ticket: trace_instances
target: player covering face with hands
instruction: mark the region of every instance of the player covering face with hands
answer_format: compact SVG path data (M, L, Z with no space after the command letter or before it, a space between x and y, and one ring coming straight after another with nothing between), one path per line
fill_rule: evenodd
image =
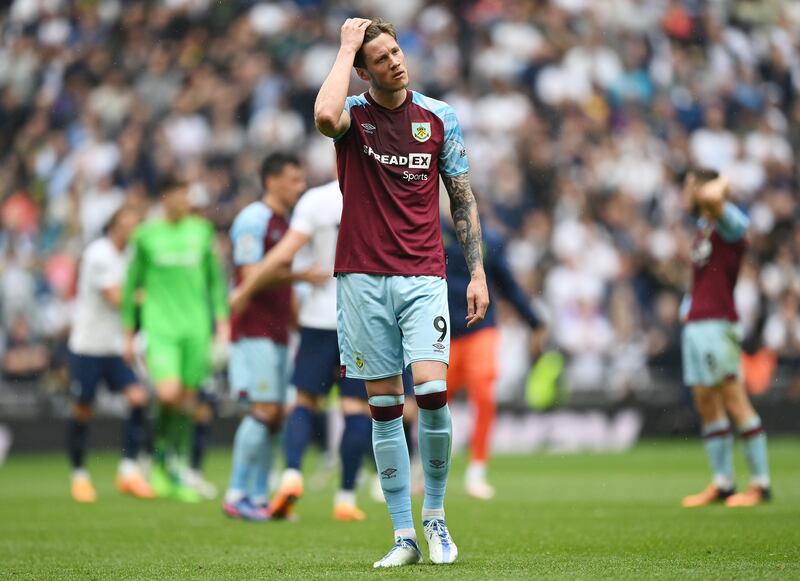
M481 253L481 232L475 200L469 183L469 167L463 136L454 111L449 105L408 89L408 70L392 24L379 20L348 19L341 28L341 44L337 58L316 99L314 115L318 130L335 141L343 208L335 261L337 280L337 327L342 370L346 377L365 380L372 419L373 451L394 530L395 543L387 555L374 564L375 568L408 565L422 561L411 512L409 455L402 424L404 400L401 373L407 363L412 366L419 417L419 445L425 480L422 520L431 562L445 564L456 561L458 550L445 523L444 498L450 464L452 429L446 383L450 339L449 317L438 200L440 177L449 195L455 228L469 268L467 323L473 325L484 318L489 299ZM351 68L371 86L365 94L348 96Z
M746 234L749 220L735 205L727 200L728 181L711 170L693 170L688 174L684 188L685 204L698 218L692 252L693 280L682 340L684 373L684 382L692 388L696 408L700 417L704 444L713 475L712 483L702 492L685 497L682 502L683 507L694 508L722 501L729 507L750 507L770 498L770 481L767 457L767 442L760 418L750 403L740 377L741 341L736 325L738 318L734 301L734 289L742 260L747 247ZM731 418L742 438L751 476L751 486L744 492L735 494L733 475L733 429Z

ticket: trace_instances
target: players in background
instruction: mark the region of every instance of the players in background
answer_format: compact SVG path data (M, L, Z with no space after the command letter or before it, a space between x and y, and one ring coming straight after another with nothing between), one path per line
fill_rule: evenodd
M188 463L191 446L193 417L198 388L207 375L212 338L209 310L213 311L216 329L216 343L227 343L229 331L227 299L223 272L214 248L214 228L207 220L189 215L190 207L187 184L170 180L161 187L164 217L146 222L137 228L132 241L134 252L123 293L123 321L128 333L126 357L133 358L136 294L142 291L144 296L141 307L141 327L146 343L145 363L155 388L158 405L155 424L154 464L151 473L151 483L158 496L171 496L184 502L197 502L201 496L181 479Z
M104 235L88 245L83 254L79 274L75 317L69 338L71 387L73 397L72 416L68 425L67 442L69 457L73 468L71 493L74 500L84 503L96 502L96 493L84 464L87 446L88 428L98 384L103 381L113 391L123 391L129 406L129 416L124 425L122 448L122 459L119 465L116 483L119 491L141 498L154 498L154 492L142 474L136 461L143 439L145 409L149 399L148 391L139 384L133 371L122 357L125 339L119 311L123 284L128 262L127 250L128 241L139 221L139 214L131 208L123 207L113 214L104 231Z
M467 292L469 326L481 321L490 302L481 257L481 232L475 200L471 190L464 141L454 110L446 104L407 89L408 73L393 25L380 20L348 19L341 28L341 44L337 58L317 97L314 111L317 128L336 143L339 182L343 193L343 211L336 252L338 337L342 364L347 377L365 380L373 422L373 448L386 502L394 525L395 544L386 556L373 564L375 568L408 565L421 561L411 509L409 455L402 424L404 398L401 376L405 363L411 363L419 414L419 445L425 480L422 520L432 562L453 563L459 554L445 523L444 498L450 463L452 431L446 383L449 346L447 290L438 205L440 176L450 196L452 213L472 277ZM370 83L368 93L347 97L352 66L361 79Z
M342 472L341 485L334 499L333 519L345 521L364 521L365 515L356 505L356 478L364 457L371 448L371 422L366 389L362 380L340 377L340 365L336 327L336 283L333 274L336 244L342 211L342 195L337 180L305 192L294 210L289 231L240 285L232 295L232 306L235 311L248 302L253 293L270 284L283 269L289 268L299 251L308 244L321 278L301 303L299 318L300 340L292 381L297 390L295 406L287 420L284 441L286 465L278 491L271 504L272 511L285 511L285 505L293 503L302 496L304 487L301 465L303 456L313 434L313 417L319 410L323 398L329 394L334 383L338 381L341 408L344 418L344 429L340 446L340 456Z
M728 507L750 507L770 498L770 480L767 457L767 439L759 417L750 403L740 376L741 342L736 325L738 318L734 301L734 289L743 257L747 247L746 234L749 220L735 205L727 201L728 182L712 170L695 170L688 173L684 187L685 204L699 217L691 257L693 265L693 280L683 336L684 382L692 388L696 408L700 417L706 452L712 469L713 482L701 493L685 497L682 502L683 507L699 507L723 500ZM733 432L729 417L733 420L744 442L745 452L751 475L751 485L747 491L736 494L734 490L733 463Z
M471 278L468 265L461 255L457 236L452 221L445 219L442 224L445 253L448 257L447 268L448 296L451 319L452 344L447 379L449 400L465 386L473 409L474 422L470 446L470 461L465 477L466 492L472 497L487 500L492 498L495 492L486 477L491 435L496 414L495 391L499 339L494 308L490 305L483 320L471 326L467 326L467 313L463 298ZM528 298L515 280L506 259L503 239L498 232L484 227L484 267L489 287L498 291L532 328L534 351L541 342L542 323L530 306Z
M275 512L269 510L267 500L267 485L273 458L273 444L277 444L283 421L283 409L286 401L289 367L287 347L292 316L292 289L290 283L296 280L287 266L275 275L271 287L256 292L241 312L234 313L232 320L232 345L229 369L230 385L233 395L248 406L248 411L238 427L234 441L230 482L224 498L223 509L228 516L257 521L288 516L288 504ZM257 269L261 260L281 239L288 229L287 217L306 187L305 174L296 156L280 153L269 155L263 162L260 175L264 193L262 199L247 206L235 218L230 233L233 249L234 281L237 285Z

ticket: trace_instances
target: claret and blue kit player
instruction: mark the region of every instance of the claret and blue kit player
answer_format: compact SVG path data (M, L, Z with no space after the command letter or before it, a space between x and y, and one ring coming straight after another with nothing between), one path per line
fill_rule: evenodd
M741 340L736 325L738 318L734 301L734 289L747 245L746 236L749 220L728 198L728 181L712 170L698 169L689 172L684 187L685 204L698 218L692 253L693 279L683 334L684 383L692 387L695 405L701 421L702 435L713 477L711 484L703 492L683 498L682 506L692 508L722 501L729 507L753 506L771 498L766 436L759 417L750 402L741 379ZM749 489L736 494L733 471L733 442L734 426L742 439L751 476Z
M467 153L456 115L449 105L407 89L408 73L394 27L385 21L349 18L341 28L341 44L337 58L317 97L314 113L317 129L335 141L343 207L336 254L338 338L345 377L365 380L372 419L373 450L386 503L393 523L395 543L387 555L373 564L377 568L409 565L422 561L411 509L410 460L402 423L404 399L401 375L405 365L411 365L419 417L419 446L424 476L423 527L431 562L445 564L455 561L459 552L445 523L444 497L450 465L452 431L446 384L450 337L445 264L439 219L439 177L449 193L454 224L472 276L466 294L468 324L475 324L484 317L489 300L481 252L481 232L475 200L470 186ZM370 89L362 95L347 97L352 67L361 79L370 83Z

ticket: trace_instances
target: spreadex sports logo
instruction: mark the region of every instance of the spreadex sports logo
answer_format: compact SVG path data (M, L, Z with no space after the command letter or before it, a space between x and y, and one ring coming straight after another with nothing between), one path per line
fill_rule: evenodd
M410 153L406 156L402 155L381 154L376 152L368 145L363 145L363 153L383 164L404 167L411 169L421 169L426 170L430 168L431 158L431 154L427 153ZM427 173L412 173L404 170L403 178L408 181L427 181L429 177Z

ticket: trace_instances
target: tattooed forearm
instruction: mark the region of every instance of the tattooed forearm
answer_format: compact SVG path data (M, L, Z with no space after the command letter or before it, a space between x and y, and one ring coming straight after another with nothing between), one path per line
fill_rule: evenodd
M482 238L480 222L478 216L476 202L470 185L469 172L456 176L442 177L445 187L449 195L451 203L451 211L457 236L464 253L470 272L474 274L477 269L482 269L483 265L482 254Z

